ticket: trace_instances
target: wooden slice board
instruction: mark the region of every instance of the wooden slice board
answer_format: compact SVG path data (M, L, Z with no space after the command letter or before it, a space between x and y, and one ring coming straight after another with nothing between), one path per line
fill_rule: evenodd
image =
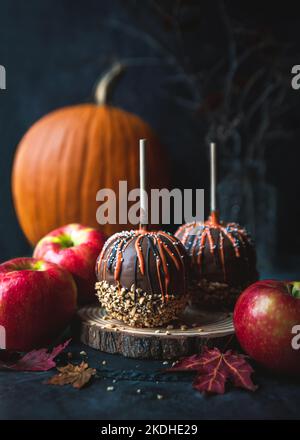
M106 319L104 310L97 305L80 308L78 314L80 326L79 335L81 341L91 347L108 353L121 354L127 357L143 359L159 359L164 360L177 358L199 352L201 346L205 344L216 346L221 346L225 344L229 336L234 334L234 329L231 314L224 312L217 312L193 309L188 306L180 319L180 321L176 322L173 329L161 328L133 328L119 321L115 320ZM181 330L181 325L186 325L187 329Z

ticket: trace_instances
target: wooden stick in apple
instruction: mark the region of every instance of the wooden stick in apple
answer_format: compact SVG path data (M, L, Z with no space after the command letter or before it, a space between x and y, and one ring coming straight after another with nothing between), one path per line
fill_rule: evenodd
M210 213L212 222L216 222L216 224L219 220L219 217L217 209L216 196L217 175L216 156L217 151L216 150L216 143L212 142L210 144Z
M147 192L146 194L147 188L147 182L146 165L147 139L140 139L139 146L139 155L140 153L139 159L140 181L140 229L147 229L148 221L148 207Z

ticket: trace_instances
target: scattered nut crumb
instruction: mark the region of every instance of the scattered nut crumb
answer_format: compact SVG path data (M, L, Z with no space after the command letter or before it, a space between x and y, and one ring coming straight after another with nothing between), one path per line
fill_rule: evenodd
M187 326L185 325L181 325L180 329L184 331L185 330L187 330Z
M163 364L164 365L168 365L170 363L168 361L164 361Z
M137 389L136 392L137 394L141 394L141 389Z
M157 398L158 400L162 400L163 399L163 395L159 394L157 394Z
M166 335L170 335L172 333L168 331L165 332Z
M117 382L116 379L113 379L112 382L115 383Z
M203 332L203 329L202 328L198 328L199 333L200 332Z
M156 335L157 334L160 333L160 330L155 330Z
M106 365L106 361L104 359L102 362L102 365Z
M114 387L112 386L108 386L107 389L107 391L114 391Z
M87 353L84 351L82 351L81 350L80 355L85 356L87 356Z

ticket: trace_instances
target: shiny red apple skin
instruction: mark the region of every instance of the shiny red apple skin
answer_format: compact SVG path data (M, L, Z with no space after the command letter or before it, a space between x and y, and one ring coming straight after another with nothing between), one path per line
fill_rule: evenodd
M41 258L59 265L69 271L73 276L77 286L78 292L78 300L79 304L86 304L95 301L95 284L96 280L95 269L96 259L101 251L106 238L101 231L78 224L70 224L52 231L39 241L34 250L33 256L36 258ZM67 242L69 238L70 243Z
M289 282L270 280L256 282L247 288L239 298L235 306L233 318L236 335L240 344L247 354L262 365L276 372L300 375L300 350L293 349L291 343L293 337L292 330L293 326L300 325L300 299L293 297L289 290L288 286Z
M72 276L64 269L52 263L30 258L17 258L0 264L0 324L5 330L5 349L16 351L26 351L41 347L45 347L61 334L70 322L76 311L77 289Z

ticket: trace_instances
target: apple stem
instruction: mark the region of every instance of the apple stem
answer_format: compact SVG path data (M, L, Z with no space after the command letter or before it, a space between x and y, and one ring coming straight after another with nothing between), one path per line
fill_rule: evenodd
M292 296L298 299L299 298L300 300L300 282L295 282L293 283L292 284L292 288L291 292Z

